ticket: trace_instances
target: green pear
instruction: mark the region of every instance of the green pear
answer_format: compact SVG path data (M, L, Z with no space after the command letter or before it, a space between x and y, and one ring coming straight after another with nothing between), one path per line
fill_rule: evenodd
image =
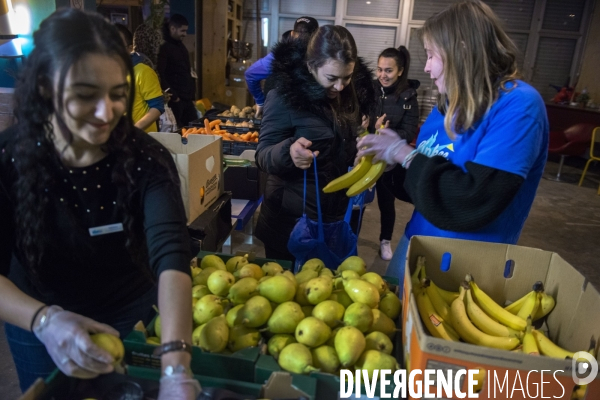
M301 271L308 270L312 270L317 272L318 274L324 268L326 268L325 265L322 260L321 260L317 258L313 258L306 261L301 268Z
M276 334L268 340L267 347L268 353L272 356L277 360L278 360L280 352L288 345L292 343L297 343L295 337L289 334Z
M336 290L343 290L343 284L344 280L355 279L360 279L360 275L356 272L351 270L344 270L346 271L342 271L339 275L334 278L334 286Z
M310 347L317 347L325 343L331 335L331 329L322 321L314 317L306 317L297 326L295 332L295 337L298 342Z
M305 288L306 296L310 304L316 305L325 300L331 295L333 288L333 284L332 279L326 276L322 276L320 277L314 278L308 281Z
M208 267L204 269L203 269L199 274L194 277L192 281L194 286L198 285L202 285L207 286L207 281L210 275L214 272L218 270L217 268L213 267Z
M366 344L365 350L376 350L382 352L386 354L391 354L393 350L393 344L389 337L385 334L381 332L376 331L372 332L365 336Z
M312 312L315 306L309 305L311 306L301 306L301 308L304 314L305 318L311 316L312 316Z
M210 289L205 285L196 285L192 287L192 297L196 299L199 299L203 297L208 294L211 294Z
M221 270L217 270L210 275L207 281L207 285L211 292L216 295L222 297L228 295L231 287L235 283L235 279L233 275L229 272Z
M280 366L287 371L300 374L307 374L313 371L317 371L318 369L314 367L311 353L309 349L304 345L300 343L291 343L284 347L279 354L279 358L278 361Z
M307 296L306 295L306 286L307 282L303 282L298 284L294 299L295 302L302 306L310 306L311 304L308 300Z
M368 331L373 323L374 318L371 307L361 303L352 303L346 310L343 317L343 321L346 326L352 326L356 328L363 333Z
M361 303L366 304L372 308L377 308L379 303L380 297L379 293L377 289L374 285L369 282L365 281L361 279L352 279L348 280L344 280L344 290L355 303Z
M340 366L340 362L334 347L323 345L316 348L311 349L311 354L313 359L313 363L316 369L317 368L322 372L330 373L332 374L336 373Z
M239 269L234 272L233 274L237 279L241 279L245 277L254 277L257 281L261 279L264 275L264 273L260 267L256 264L252 263L248 263L243 266Z
M202 330L206 325L207 324L203 324L201 325L200 325L193 330L192 337L192 344L195 346L200 346L199 337L200 339L200 334Z
M379 306L379 310L391 319L396 320L399 316L402 308L402 304L400 300L396 294L391 292L388 292L382 296Z
M258 295L251 298L247 301L239 312L238 323L248 327L255 328L262 326L267 322L272 312L272 308L269 300L262 296Z
M340 266L338 267L337 272L339 273L346 270L352 270L356 272L360 275L366 274L366 264L363 259L357 256L351 256L344 260Z
M361 280L362 279L371 283L376 287L378 291L380 296L382 296L386 290L387 289L387 285L386 283L380 275L374 272L367 272L361 276Z
M368 370L369 379L372 379L373 375L373 371L378 370L391 370L392 374L397 370L400 369L399 365L394 357L376 350L365 350L361 356L358 359L355 365L356 369Z
M334 346L342 367L348 368L354 365L366 347L366 341L363 333L354 327L350 326L341 327L336 335Z
M281 275L286 277L292 281L297 288L298 284L296 280L296 278L292 272L288 270L285 270L285 271L277 273L277 275Z
M232 328L236 325L236 322L238 318L239 312L242 308L244 304L238 304L229 310L226 315L226 319L229 327Z
M320 271L319 276L327 276L331 278L335 277L334 276L334 274L332 270L328 268L324 268Z
M324 322L331 328L333 328L339 324L345 312L345 308L339 303L335 301L331 300L326 300L316 305L312 311L312 316L322 320Z
M346 292L342 289L343 290L338 290L334 291L336 295L336 301L343 305L346 309L352 304L354 304L352 300Z
M296 292L296 285L289 279L282 275L277 275L259 285L258 290L261 296L265 297L271 301L280 304L294 299Z
M207 295L199 299L194 308L193 315L194 322L198 325L202 325L215 317L222 315L224 311L221 299L215 295Z
M290 301L281 304L275 309L267 322L269 332L277 334L293 334L295 331L298 325L305 317L301 308L297 303Z
M257 288L259 283L256 279L250 277L246 277L241 279L234 283L229 290L228 298L232 303L236 305L245 303L248 299L258 294Z
M250 347L255 347L259 344L261 337L260 332L253 328L249 328L241 325L237 325L230 329L229 336L228 347L231 352L236 352L245 348Z
M310 270L305 270L301 271L295 275L295 279L298 284L299 285L312 279L317 278L320 274L316 271L312 270L308 269Z
M203 329L199 332L199 344L203 351L218 353L224 350L227 345L229 337L229 328L224 315L220 315L207 322Z
M278 273L284 271L283 267L277 263L275 262L266 262L266 263L261 266L263 267L261 267L263 271L265 276L274 276Z
M241 268L249 262L248 260L248 256L247 254L243 256L235 256L230 258L225 265L226 266L226 270L230 272L231 273L233 273Z
M367 334L371 332L377 331L386 334L392 341L396 333L397 329L393 320L383 313L378 309L372 309L373 317L374 317L372 326L367 332Z
M155 335L160 338L161 336L161 319L160 315L157 315L157 317L155 319L154 327Z
M264 276L258 280L258 282L259 284L273 277L271 276L266 275Z
M212 267L219 270L227 270L226 266L222 259L219 256L215 255L207 255L202 258L200 267L204 270L204 269Z

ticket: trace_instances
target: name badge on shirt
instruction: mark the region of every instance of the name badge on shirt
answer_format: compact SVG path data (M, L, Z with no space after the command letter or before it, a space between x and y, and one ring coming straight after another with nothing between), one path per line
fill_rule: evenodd
M122 231L124 230L123 225L122 223L117 223L115 224L107 225L96 227L89 228L89 232L91 237L98 236Z

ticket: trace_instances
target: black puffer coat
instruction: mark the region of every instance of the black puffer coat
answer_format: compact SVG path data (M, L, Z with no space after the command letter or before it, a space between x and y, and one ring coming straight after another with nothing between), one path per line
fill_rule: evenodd
M267 247L276 248L286 251L290 233L303 212L303 194L304 172L293 164L290 154L290 147L300 136L312 141L311 151L320 151L317 160L319 191L332 180L347 172L349 166L353 165L356 152L356 135L361 115L371 115L375 106L371 71L359 60L356 64L352 78L360 109L356 120L348 121L341 115L335 123L331 108L331 101L327 96L326 89L321 86L309 72L305 62L306 44L300 41L277 44L273 50L274 58L270 80L274 88L267 93L256 156L257 165L268 174L265 194L255 234ZM320 201L324 222L331 222L343 219L348 203L344 190L327 195L320 191ZM314 171L312 167L307 170L306 214L316 221L316 199ZM349 85L344 91L353 89Z
M386 113L386 121L389 121L389 127L395 131L410 144L416 136L419 119L419 112L416 89L420 86L420 81L408 79L408 88L401 92L399 96L395 96L393 92L394 88L386 88L382 87L379 81L375 80L373 83L376 91L377 105L370 119L369 132L373 133L378 127L374 126L378 117Z

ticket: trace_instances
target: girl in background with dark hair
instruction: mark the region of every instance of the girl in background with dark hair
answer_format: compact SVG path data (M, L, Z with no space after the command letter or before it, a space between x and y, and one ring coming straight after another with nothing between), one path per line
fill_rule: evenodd
M157 298L163 321L161 353L163 372L159 398L195 399L201 388L188 372L191 356L186 350L191 342L191 291L189 242L176 169L169 153L164 147L133 125L131 118L133 87L127 81L133 74L132 62L116 28L99 15L66 8L57 11L41 23L34 35L35 48L27 60L15 90L17 124L0 133L0 317L5 322L6 334L19 377L21 389L25 390L38 378L45 378L57 367L67 375L88 379L112 371L112 357L90 340L90 333L104 332L124 337L139 319L148 323Z
M387 48L379 55L376 73L377 78L374 82L377 99L377 107L370 119L371 123L368 131L373 133L383 125L396 132L399 137L409 143L415 139L418 128L419 113L416 90L420 85L419 80L408 80L408 73L410 62L410 55L405 46L398 48ZM385 172L376 184L377 200L380 212L381 229L379 238L380 244L380 255L383 260L390 260L392 256L391 242L395 220L395 196L404 201L411 201L402 188L405 175L404 169L397 165L393 170ZM394 189L400 187L400 194Z
M320 190L331 181L347 172L349 166L353 165L356 152L357 129L361 126L361 117L369 114L369 107L373 104L374 94L370 71L357 56L357 49L353 37L347 29L340 26L327 25L319 28L312 36L309 42L298 40L279 44L272 50L274 55L272 80L276 86L267 94L256 156L257 165L268 174L266 189L257 224L256 236L263 241L267 258L294 260L287 248L290 233L303 212L304 170L307 169L306 212L309 218L316 220L315 176L311 166L315 156L318 161L318 178ZM343 191L320 195L323 218L325 223L343 220L348 203L348 199Z

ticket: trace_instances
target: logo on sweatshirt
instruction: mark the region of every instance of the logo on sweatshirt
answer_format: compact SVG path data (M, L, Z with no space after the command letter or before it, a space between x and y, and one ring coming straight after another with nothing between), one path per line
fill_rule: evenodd
M428 139L423 141L419 144L417 148L418 152L427 156L428 157L437 156L441 156L448 159L450 152L454 152L454 144L452 143L446 144L444 145L436 143L439 131L435 131L437 132Z

